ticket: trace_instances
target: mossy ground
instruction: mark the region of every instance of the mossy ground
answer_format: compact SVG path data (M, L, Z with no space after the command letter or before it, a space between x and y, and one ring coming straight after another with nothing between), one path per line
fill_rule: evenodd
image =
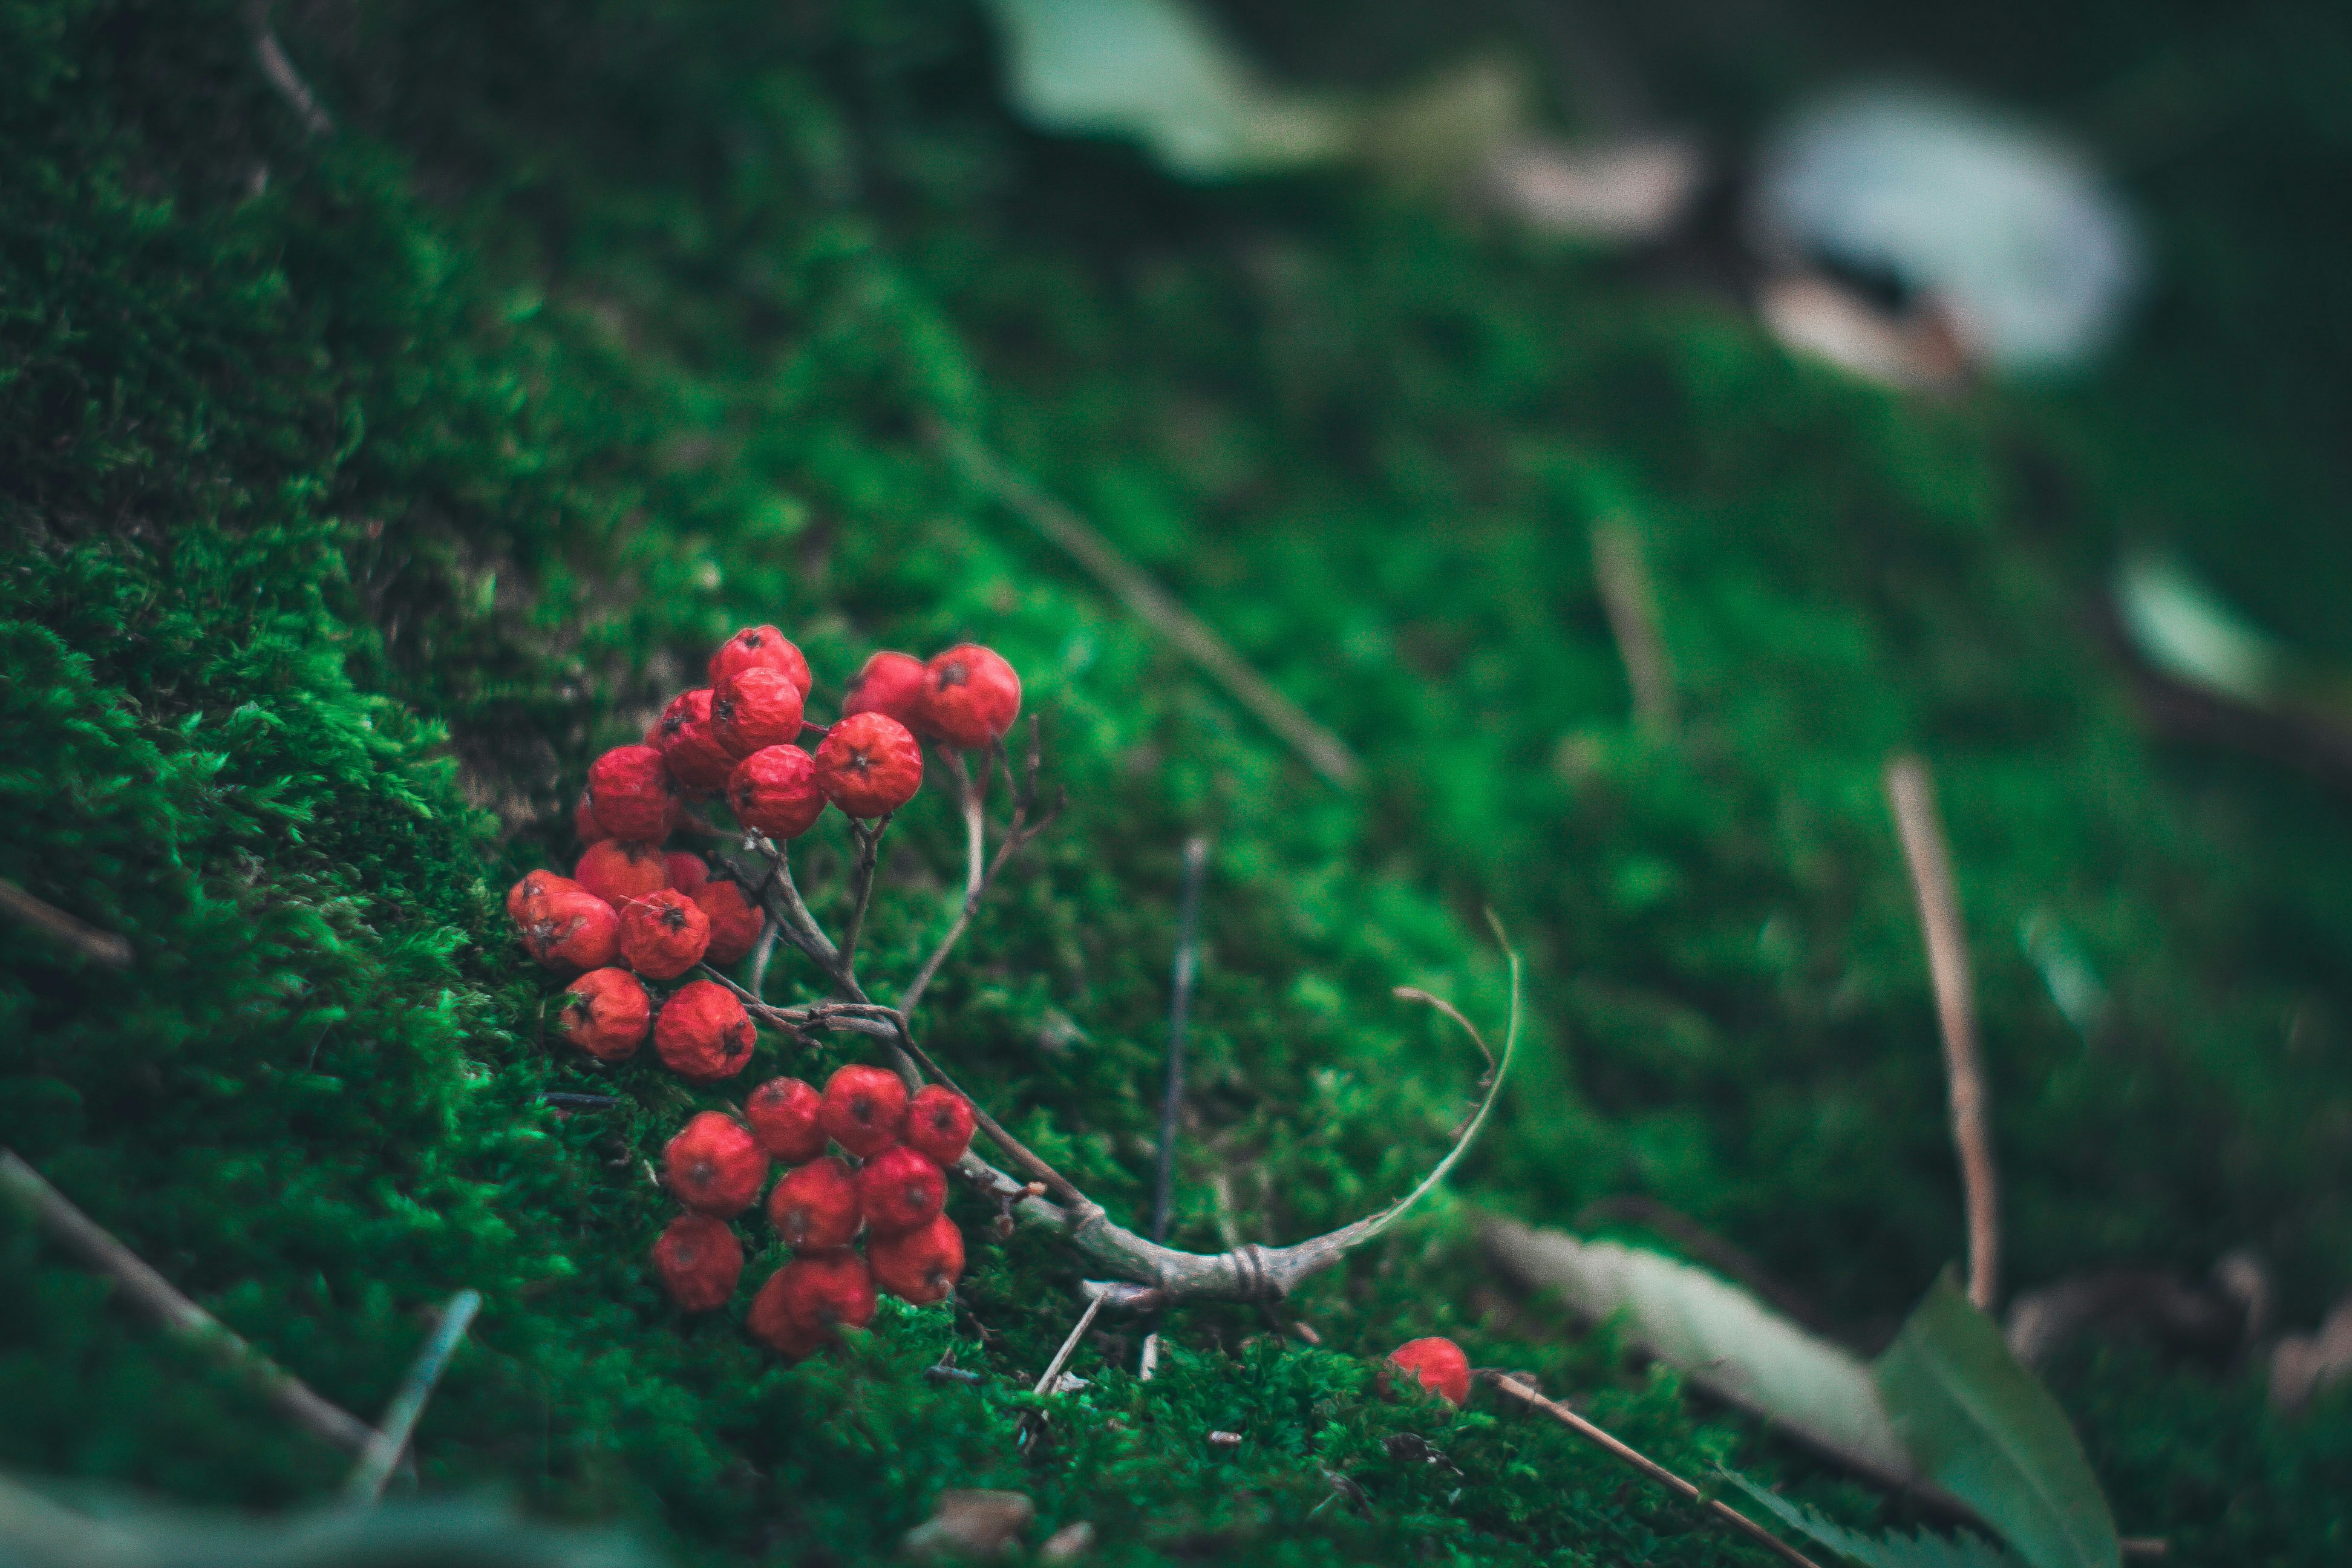
M625 1520L684 1562L845 1562L886 1554L945 1485L1009 1485L1103 1531L1101 1560L1719 1562L1748 1556L1548 1426L1380 1400L1369 1359L1412 1333L1454 1332L1481 1363L1533 1368L1662 1459L1789 1475L1860 1519L1869 1497L1539 1312L1499 1311L1462 1218L1471 1204L1559 1223L1605 1194L1646 1192L1738 1241L1867 1339L1961 1246L1926 975L1876 780L1890 748L1935 758L1978 952L2016 1283L2123 1261L2200 1270L2242 1245L2273 1262L2286 1320L2307 1323L2352 1280L2348 836L2336 805L2297 779L2150 749L2078 611L2118 531L2171 531L2305 642L2339 652L2343 546L2305 521L2346 478L2309 458L2311 405L2341 383L2323 325L2273 366L2215 327L2236 287L2258 331L2287 312L2255 276L2336 298L2258 223L2233 251L2187 252L2135 355L2096 391L1917 404L1788 361L1731 309L1328 178L1210 194L1171 186L1123 150L1040 141L1005 118L980 15L960 4L317 5L279 16L340 128L310 139L255 68L242 5L0 0L1 872L137 945L121 976L0 929L0 1137L230 1324L354 1410L378 1407L438 1300L467 1285L488 1301L419 1438L428 1487L499 1487L550 1515ZM1216 837L1178 1238L1296 1237L1374 1207L1440 1152L1477 1075L1465 1046L1387 994L1420 984L1497 1019L1503 974L1479 916L1496 909L1531 959L1527 1066L1452 1196L1297 1299L1319 1352L1236 1310L1175 1315L1162 1378L1135 1383L1130 1326L1107 1326L1042 1445L1016 1446L1024 1388L1074 1316L1071 1258L1034 1236L976 1247L965 1316L895 1310L844 1357L790 1371L663 1305L641 1262L665 1209L639 1165L698 1097L645 1065L603 1075L551 1052L496 897L516 868L561 858L580 774L747 618L792 627L830 695L868 649L985 637L1021 665L1071 813L1010 881L927 1006L929 1037L1023 1132L1116 1209L1144 1204L1181 843ZM320 1496L339 1461L124 1311L16 1216L0 1216L0 1461L199 1500L275 1505ZM2338 1562L2352 1533L2352 1407L2273 1419L2255 1367L2184 1368L2129 1345L2078 1351L2056 1377L2128 1533L2168 1535L2180 1563ZM1096 520L1368 759L1360 798L1328 791L930 450L927 419L974 427ZM1590 573L1587 526L1604 512L1640 520L1689 718L1672 742L1637 733ZM2345 56L2340 26L2282 12L2233 46L2300 74L2232 149L2284 180L2341 141L2305 79ZM939 922L956 843L940 799L895 829L871 970L901 977ZM2118 1026L2088 1046L2056 1011L2012 934L2038 910L2089 953L2116 1001ZM2043 95L2198 42L2189 25L2105 54L2090 19L2044 26ZM2149 175L2159 215L2183 231L2236 212L2188 163ZM2280 368L2210 432L2189 381L2197 364ZM1370 71L1440 25L1411 8L1345 44ZM1349 29L1303 5L1248 21L1277 52ZM623 1110L557 1119L541 1089L618 1087ZM1751 114L1793 69L1765 58L1723 98ZM1674 79L1724 86L1727 53L1693 45ZM1425 1433L1452 1468L1391 1459L1383 1436ZM980 1390L919 1377L951 1338ZM813 849L805 882L838 893L837 839Z

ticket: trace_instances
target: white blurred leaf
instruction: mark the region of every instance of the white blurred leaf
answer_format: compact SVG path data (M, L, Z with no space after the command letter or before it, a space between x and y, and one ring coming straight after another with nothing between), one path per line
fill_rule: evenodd
M2164 673L2194 687L2259 706L2276 697L2287 674L2288 659L2278 643L2246 620L2177 562L2162 555L2137 553L2126 558L2116 574L2116 597L2126 632L2141 656Z

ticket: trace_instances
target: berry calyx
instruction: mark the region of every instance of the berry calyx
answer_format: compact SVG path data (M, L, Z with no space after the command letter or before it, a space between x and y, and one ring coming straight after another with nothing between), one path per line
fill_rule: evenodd
M588 782L588 798L593 817L609 834L621 838L657 841L666 837L673 825L677 787L658 751L645 745L626 745L606 752L591 767Z
M960 1278L965 1262L962 1235L952 1220L941 1214L919 1227L895 1237L877 1237L870 1241L866 1253L877 1288L915 1305L927 1305L945 1299Z
M730 677L752 667L765 667L785 674L805 697L814 685L810 667L800 650L774 626L766 625L740 629L716 650L708 662L707 674L710 685L714 689Z
M918 1090L909 1102L902 1136L905 1144L943 1168L953 1166L969 1148L977 1123L971 1105L963 1096L939 1084L929 1084Z
M621 954L629 966L644 976L660 981L676 978L701 961L709 942L709 922L700 907L686 895L665 888L632 900L621 910L619 938Z
M719 741L712 721L713 692L708 688L683 692L666 708L653 732L666 765L678 784L699 795L712 795L723 788L736 759Z
M710 879L709 866L700 856L686 851L672 851L663 857L669 887L690 895Z
M757 1087L745 1101L745 1117L764 1148L780 1162L795 1166L816 1159L824 1152L827 1138L820 1120L824 1097L814 1087L794 1077L772 1079Z
M724 1222L709 1215L692 1212L678 1215L666 1228L653 1248L653 1259L667 1292L683 1311L700 1312L718 1310L730 1299L740 1279L744 1257L740 1240Z
M855 1158L865 1159L876 1155L900 1139L908 1104L908 1093L902 1082L890 1071L871 1066L853 1065L835 1070L825 1085L819 1121L826 1134Z
M940 1214L945 1201L945 1177L939 1164L902 1142L885 1149L867 1160L856 1176L859 1202L869 1227L877 1237L897 1236L920 1227Z
M741 826L780 841L793 839L809 831L826 807L826 796L817 784L815 760L796 745L766 746L738 762L728 781L727 799Z
M665 857L657 843L609 837L589 847L577 864L573 879L583 889L621 910L631 900L658 891L670 884Z
M731 880L707 880L691 889L688 896L705 914L710 936L702 962L723 967L740 962L753 950L763 925L763 917L749 901L739 884Z
M920 787L923 765L920 744L906 725L878 711L868 711L849 716L834 724L814 754L814 778L823 794L849 816L864 819L887 816L909 801Z
M714 687L710 709L712 734L732 760L740 760L764 747L787 744L798 739L804 721L803 690L785 674L766 667L751 667ZM727 775L721 774L718 783L724 785Z
M528 908L518 932L527 952L540 963L553 969L592 970L612 964L619 955L619 919L610 905L568 880Z
M588 795L584 792L575 807L572 819L575 836L583 846L592 845L612 837L611 831L604 827L594 816Z
M929 661L920 712L921 726L943 743L961 750L983 750L1003 739L1020 712L1021 679L1009 663L990 648L967 643L947 650Z
M740 1213L756 1201L769 1173L770 1159L746 1126L722 1112L698 1112L664 1148L664 1170L667 1187L690 1208L725 1219Z
M923 661L905 653L887 651L872 655L846 688L841 711L844 717L869 711L881 712L914 731L919 731L923 698L929 678L929 670Z
M530 872L511 886L505 899L505 908L509 920L520 924L527 922L531 910L541 902L551 893L561 889L577 889L578 884L556 872L545 869L538 869Z
M845 1247L856 1237L864 1222L858 1178L843 1161L827 1155L788 1171L771 1192L767 1203L768 1218L779 1235L798 1252Z
M739 1074L750 1060L758 1036L740 1002L726 988L706 979L683 985L662 1005L654 1030L656 1050L663 1063L683 1078L697 1083L714 1083Z
M1391 1353L1388 1363L1418 1381L1422 1387L1457 1408L1466 1404L1469 1393L1469 1365L1465 1352L1452 1341L1440 1336L1412 1340Z
M610 1063L625 1060L634 1056L650 1029L652 1007L649 996L637 978L622 968L605 967L589 971L575 979L566 990L555 1013L555 1029L564 1039L600 1061Z

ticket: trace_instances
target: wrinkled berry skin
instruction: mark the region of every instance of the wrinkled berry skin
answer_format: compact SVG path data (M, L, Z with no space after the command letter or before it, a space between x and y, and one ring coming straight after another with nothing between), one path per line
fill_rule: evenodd
M610 905L568 881L530 906L518 930L524 947L538 963L555 970L593 970L613 964L619 955L619 921Z
M743 1253L739 1240L725 1222L706 1214L688 1213L675 1217L654 1246L653 1258L667 1292L682 1311L709 1312L725 1305L734 1293L743 1268Z
M837 1069L825 1084L820 1121L825 1133L856 1159L871 1158L900 1139L908 1104L907 1089L895 1074L877 1067L852 1065Z
M583 846L592 845L614 836L595 817L588 797L584 792L575 808L573 818L575 836Z
M736 760L719 741L712 721L713 692L707 688L682 693L667 706L654 730L655 741L672 776L681 787L699 796L710 796L722 789Z
M923 661L905 653L885 651L872 655L846 689L842 708L844 717L869 711L883 713L919 733L922 732L921 711L930 673Z
M664 1148L664 1171L667 1187L692 1210L725 1218L738 1215L756 1202L770 1171L769 1158L747 1127L722 1112L698 1112Z
M781 842L799 837L814 826L828 804L816 780L816 763L809 753L793 745L773 745L757 750L736 764L728 783L727 799L740 826Z
M922 1227L943 1210L946 1190L944 1175L939 1164L902 1143L886 1148L866 1162L857 1177L859 1202L870 1230L877 1237L896 1236Z
M814 1087L794 1077L772 1079L756 1087L745 1102L746 1120L771 1155L786 1165L800 1165L823 1156L828 1138L820 1121L824 1097Z
M767 668L750 668L714 688L711 708L711 732L732 759L740 760L764 747L789 744L797 740L803 727L804 707L803 692L786 675Z
M706 979L683 985L663 1004L653 1031L656 1053L667 1067L693 1083L715 1083L738 1075L749 1062L756 1042L756 1029L733 993Z
M827 1155L788 1171L771 1192L767 1203L767 1215L778 1234L798 1252L844 1247L856 1238L864 1222L858 1178L843 1161Z
M584 973L567 988L555 1015L558 1034L599 1061L614 1064L632 1058L649 1032L652 1012L651 1001L640 981L624 969L607 966Z
M588 796L595 820L614 837L658 842L667 835L674 821L676 784L657 751L645 744L617 747L601 755L589 770Z
M1022 690L1018 675L1002 657L983 646L966 644L950 649L929 660L920 711L922 728L946 745L961 750L983 750L1002 740L1011 728L1020 710Z
M763 918L745 897L740 885L730 880L707 880L691 890L689 897L705 914L710 935L703 961L718 967L737 963L752 951L763 925Z
M802 652L773 626L761 626L740 629L711 656L707 668L707 676L712 689L744 669L757 667L772 668L788 677L805 699L814 683L810 668Z
M1469 1368L1465 1353L1448 1338L1433 1337L1412 1340L1391 1353L1388 1363L1417 1380L1423 1388L1458 1408L1466 1404L1469 1393Z
M867 819L886 816L905 805L921 787L923 766L920 744L904 724L884 714L871 711L846 717L835 724L818 747L814 760L815 781L825 796L851 817Z
M844 1249L796 1256L761 1288L746 1320L753 1334L793 1359L803 1358L830 1341L838 1327L864 1328L871 1321L878 1300L866 1259L855 1252Z
M572 879L588 891L622 911L630 901L660 890L670 884L665 857L658 845L644 841L609 838L590 846L578 861Z
M941 1214L919 1227L898 1236L871 1239L866 1253L877 1288L915 1305L927 1305L944 1300L961 1277L965 1262L962 1235L952 1220Z
M700 962L709 943L709 922L699 906L685 894L666 889L631 900L620 913L620 952L629 966L642 975L656 980L672 980Z
M969 1148L976 1125L972 1106L964 1097L939 1084L929 1084L918 1090L910 1101L902 1135L905 1143L943 1168L953 1166Z
M532 908L559 889L578 890L578 883L552 870L538 869L529 873L511 887L505 898L505 908L509 920L519 924L525 923Z
M682 851L667 853L664 858L669 887L690 895L709 880L709 868L707 862L698 855Z

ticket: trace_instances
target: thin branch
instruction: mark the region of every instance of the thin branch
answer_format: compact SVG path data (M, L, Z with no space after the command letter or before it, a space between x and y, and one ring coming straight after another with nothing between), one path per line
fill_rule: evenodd
M964 899L968 905L980 896L984 867L984 799L993 772L994 750L984 757L977 782L971 778L962 752L948 751L949 776L954 781L956 800L967 831L967 870Z
M1676 724L1677 708L1673 666L1659 629L1655 599L1638 534L1623 521L1596 522L1591 531L1595 581L1626 671L1637 726L1653 734L1670 733Z
M1496 1064L1493 1052L1475 1026L1450 1002L1415 987L1401 986L1393 988L1392 994L1400 999L1423 1004L1440 1012L1462 1028L1477 1047L1486 1061L1489 1077L1496 1071Z
M1185 846L1183 882L1171 986L1170 1036L1155 1173L1151 1238L1156 1243L1165 1242L1171 1214L1175 1145L1184 1084L1186 1029L1196 967L1198 930L1208 847L1206 838L1195 835Z
M395 1397L345 1485L345 1500L365 1504L378 1501L410 1437L436 1384L482 1303L478 1292L467 1289L455 1294L441 1315L435 1331L422 1348Z
M1687 1501L1696 1503L1718 1521L1739 1531L1796 1568L1820 1568L1817 1563L1760 1525L1718 1500L1707 1497L1702 1489L1637 1451L1596 1425L1507 1374L1484 1370L1478 1375L1502 1393L1544 1413Z
M0 1189L12 1193L26 1205L56 1241L121 1286L131 1301L172 1332L207 1351L214 1358L238 1373L293 1421L320 1437L354 1453L364 1450L376 1434L365 1423L330 1403L204 1310L75 1206L13 1152L0 1146Z
M968 927L989 889L1005 865L1056 819L1066 802L1059 795L1051 806L1037 816L1037 784L1041 752L1040 729L1033 716L1024 782L1016 795L1004 836L976 885L970 889L948 931L899 996L898 1012L909 1016ZM977 845L979 826L976 818L971 826Z
M1033 1390L1036 1395L1045 1395L1053 1391L1065 1367L1083 1336L1102 1309L1104 1298L1097 1296L1092 1299Z
M845 973L853 973L856 945L871 898L878 860L878 847L892 817L887 813L869 825L852 819L850 830L858 849L851 880L851 910L839 947L839 967Z
M334 123L299 73L268 23L268 0L257 0L251 7L257 57L266 79L294 110L306 132L313 136L323 135L332 131Z
M1931 776L1925 763L1915 756L1897 756L1886 765L1885 784L1912 880L1924 931L1945 1054L1953 1130L1964 1186L1969 1251L1969 1299L1981 1310L1991 1312L1997 1300L2000 1244L1997 1181L1985 1085L1980 1069L1969 953Z
M772 917L763 918L762 929L751 956L748 991L756 998L764 996L764 979L781 934L780 925Z
M118 968L130 965L133 956L131 943L122 936L100 930L46 902L6 878L0 878L0 909L75 948L96 962Z

